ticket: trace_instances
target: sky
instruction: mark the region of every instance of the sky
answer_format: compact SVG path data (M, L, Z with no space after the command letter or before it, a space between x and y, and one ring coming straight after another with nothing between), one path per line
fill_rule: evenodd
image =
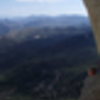
M87 16L87 13L83 3L82 0L0 0L0 18L17 17L27 16L34 15L48 15L52 16L63 15L75 15L73 14L78 15L76 14L80 15L84 15Z

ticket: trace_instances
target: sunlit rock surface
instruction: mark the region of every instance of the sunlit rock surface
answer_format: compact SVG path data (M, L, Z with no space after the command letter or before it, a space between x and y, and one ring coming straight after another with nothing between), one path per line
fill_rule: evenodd
M84 0L84 2L88 10L88 12L90 16L91 21L93 26L93 29L95 34L94 34L96 39L97 47L99 54L100 52L100 0Z

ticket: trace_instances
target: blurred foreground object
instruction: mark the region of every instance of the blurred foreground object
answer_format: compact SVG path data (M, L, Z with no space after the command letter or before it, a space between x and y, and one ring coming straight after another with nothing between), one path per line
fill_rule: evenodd
M93 68L89 69L88 72L88 76L86 80L85 81L83 89L79 100L100 100L100 71L99 73L100 68L100 64L97 66L96 64L96 67L98 67L97 69ZM84 2L88 11L90 18L93 28L94 34L96 41L96 43L98 55L100 55L100 0L84 0ZM100 62L100 58L99 61ZM97 72L98 70L98 74Z

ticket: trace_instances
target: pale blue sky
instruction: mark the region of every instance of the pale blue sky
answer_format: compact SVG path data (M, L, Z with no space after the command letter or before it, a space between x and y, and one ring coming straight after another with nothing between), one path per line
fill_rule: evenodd
M83 0L0 0L0 17L3 17L1 18L6 17L23 16L38 15L51 15L56 16L54 15L68 14L72 14L70 15L74 14L87 15L87 13L82 1Z

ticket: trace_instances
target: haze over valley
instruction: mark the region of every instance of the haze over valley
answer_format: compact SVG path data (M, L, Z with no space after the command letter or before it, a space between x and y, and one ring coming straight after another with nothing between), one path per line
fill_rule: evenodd
M67 99L70 100L77 100L80 95L83 84L84 79L88 76L86 72L89 67L91 62L95 62L96 56L97 58L95 43L93 33L89 19L87 17L76 15L69 16L65 15L60 15L62 16L32 16L20 18L14 18L0 19L0 99L11 100L34 100L32 99L37 100L42 100L46 99L51 100L51 99L58 100L62 99L63 100Z

